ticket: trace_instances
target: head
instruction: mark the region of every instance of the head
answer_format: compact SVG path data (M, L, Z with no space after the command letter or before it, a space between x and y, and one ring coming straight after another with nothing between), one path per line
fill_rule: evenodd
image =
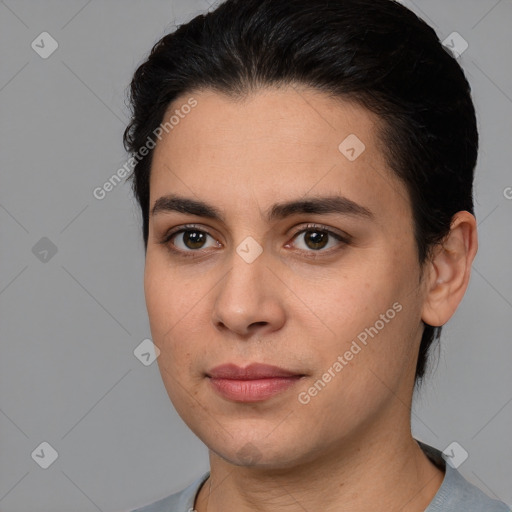
M442 46L434 30L399 3L389 0L228 0L211 13L198 16L159 41L136 72L131 85L132 120L125 132L125 147L134 155L133 190L141 208L146 255L145 292L153 340L160 349L159 365L166 388L180 415L209 446L221 441L232 444L231 458L248 444L272 451L269 439L261 441L283 405L295 413L281 433L286 440L315 417L311 409L331 417L332 424L318 427L321 435L309 448L326 448L342 424L347 435L386 416L393 408L393 395L406 397L424 379L429 350L464 296L477 243L471 189L478 148L476 120L468 82L454 57ZM220 363L233 362L242 366L255 361L279 366L303 375L293 405L288 391L252 405L224 399L211 391L208 372ZM351 420L342 413L348 409L357 412ZM246 432L236 438L242 421Z

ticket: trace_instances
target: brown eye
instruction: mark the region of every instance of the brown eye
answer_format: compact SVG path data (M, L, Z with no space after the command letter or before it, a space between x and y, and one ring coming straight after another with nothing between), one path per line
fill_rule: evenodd
M203 249L210 247L218 247L221 245L208 233L192 225L193 226L183 226L181 229L173 231L165 235L163 239L159 243L165 246L173 253L187 257L192 257L199 256L204 253ZM206 245L208 237L215 241L210 246Z
M183 237L182 239L185 246L190 249L200 249L204 245L206 238L207 234L201 231L195 230L185 230L180 233L183 233Z
M329 238L329 234L327 232L318 230L309 230L305 232L305 238L304 238L306 245L312 249L321 249L325 247L328 242Z
M345 237L322 226L308 225L306 228L299 231L294 235L294 240L303 240L303 247L298 247L302 251L311 253L318 252L323 253L321 252L329 253L331 249L335 250L337 246L342 246L350 242L350 238L347 234ZM336 242L327 249L323 251L329 244L329 242ZM294 242L294 246L301 245Z

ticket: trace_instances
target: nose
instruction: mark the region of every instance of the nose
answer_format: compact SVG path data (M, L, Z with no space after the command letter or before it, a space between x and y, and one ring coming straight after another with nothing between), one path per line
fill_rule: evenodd
M252 262L246 261L234 250L230 269L214 290L216 294L212 316L212 320L216 328L226 337L230 336L234 339L258 337L279 329L283 326L286 317L283 300L286 286L279 280L270 265L269 259L264 251Z

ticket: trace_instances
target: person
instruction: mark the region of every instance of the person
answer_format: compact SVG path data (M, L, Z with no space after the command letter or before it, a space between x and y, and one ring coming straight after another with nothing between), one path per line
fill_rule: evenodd
M412 436L410 415L413 393L424 380L431 347L439 341L442 326L452 317L466 292L478 243L471 191L478 150L476 118L469 85L454 55L442 45L433 29L403 5L390 0L227 0L209 13L197 16L161 39L135 73L129 90L133 115L123 138L133 160L132 187L141 209L145 252L144 289L153 342L158 350L158 366L170 400L185 423L209 449L210 470L180 492L138 508L137 512L302 511L378 510L444 512L509 512L507 504L491 498L464 478L446 454Z

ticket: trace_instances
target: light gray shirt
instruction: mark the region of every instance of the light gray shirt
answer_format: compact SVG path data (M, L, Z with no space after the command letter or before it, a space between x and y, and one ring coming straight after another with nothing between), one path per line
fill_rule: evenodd
M451 465L446 463L441 451L424 443L417 441L420 446L431 461L446 472L442 484L424 512L512 512L511 508L501 501L490 498L474 485L469 482L455 469ZM134 512L193 512L195 499L200 488L209 476L209 471L197 479L185 489L179 492L141 508L131 511Z

